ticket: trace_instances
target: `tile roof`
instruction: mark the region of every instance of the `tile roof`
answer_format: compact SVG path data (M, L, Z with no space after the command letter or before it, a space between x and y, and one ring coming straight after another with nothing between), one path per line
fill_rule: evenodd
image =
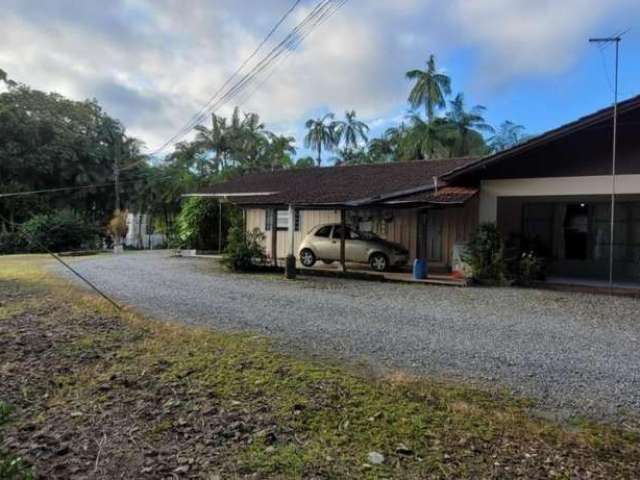
M226 196L234 203L241 205L280 205L285 204L308 205L335 205L364 204L382 200L403 194L409 194L433 188L433 179L476 160L472 158L460 158L443 160L402 162L366 165L334 167L295 169L241 176L222 183L211 186L193 195Z
M436 191L431 190L398 197L383 202L384 205L396 205L394 206L413 204L423 204L442 205L463 204L475 196L480 190L476 188L456 186L444 186Z

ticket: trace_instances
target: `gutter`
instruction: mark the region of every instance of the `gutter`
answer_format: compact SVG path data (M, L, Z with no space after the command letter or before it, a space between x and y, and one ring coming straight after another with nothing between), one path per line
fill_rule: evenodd
M410 189L401 190L393 192L372 197L369 197L344 203L347 206L362 206L371 203L375 203L390 199L397 197L408 195L416 193L420 193L426 191L433 190L434 186L433 184L431 185L424 185L419 187L415 187Z
M252 193L196 193L182 194L181 197L191 197L214 198L221 198L225 199L228 198L245 197L268 196L277 194L280 192L254 192Z

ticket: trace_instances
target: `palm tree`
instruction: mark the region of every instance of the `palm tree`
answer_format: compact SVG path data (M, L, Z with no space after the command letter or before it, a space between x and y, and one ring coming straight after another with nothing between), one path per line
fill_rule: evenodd
M433 120L435 108L441 109L446 107L445 96L451 94L451 81L449 76L437 71L435 61L434 55L430 55L426 70L415 69L407 72L406 77L410 80L416 81L410 93L408 100L414 110L424 105L427 118L429 123Z
M447 157L447 149L445 145L447 135L451 132L447 121L443 119L436 119L432 122L424 121L418 114L414 114L409 117L411 125L406 130L400 142L399 149L399 156L404 160L408 160L425 159L430 160Z
M494 136L489 139L489 144L493 152L501 151L512 147L520 143L528 138L524 133L526 127L507 120L502 123L498 129L498 131Z
M450 102L450 110L447 114L447 119L456 130L459 136L456 141L455 154L459 156L464 156L471 153L470 142L470 138L474 133L481 136L482 132L493 132L494 130L490 125L486 123L483 115L487 108L479 105L474 107L469 111L465 111L464 96L462 93L458 93L452 102Z
M355 110L345 112L345 120L333 122L336 140L337 143L344 142L344 149L356 149L360 141L365 143L369 140L367 136L369 129L368 125L364 122L357 120Z
M317 152L317 165L321 167L321 154L323 148L330 151L334 149L337 143L334 128L334 113L329 113L320 118L308 120L305 125L308 131L304 141L305 147L315 149Z
M394 160L396 155L397 146L391 139L386 136L372 139L368 144L368 151L373 163L386 163Z
M220 173L224 165L224 155L226 155L229 149L229 136L225 118L217 116L215 113L212 113L211 120L211 129L201 125L196 126L195 129L198 132L195 139L195 143L199 149L215 152L214 163L215 172Z
M275 170L281 168L289 167L293 165L292 156L296 154L295 142L295 138L283 135L278 135L268 131L267 136L270 140L269 145L269 154L271 161L271 170Z

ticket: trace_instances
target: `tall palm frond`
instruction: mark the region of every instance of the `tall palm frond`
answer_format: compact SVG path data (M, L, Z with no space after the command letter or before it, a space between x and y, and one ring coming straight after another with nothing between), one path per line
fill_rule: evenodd
M322 157L321 159L322 149L332 151L337 145L333 113L329 113L320 118L307 120L305 126L308 131L303 142L307 148L314 148L317 152L317 165L321 167Z
M415 82L408 99L411 106L415 109L424 106L426 115L429 122L433 120L436 108L441 109L446 107L446 102L445 97L451 93L451 80L447 75L438 71L436 67L434 55L430 55L425 70L411 70L406 73L406 78Z

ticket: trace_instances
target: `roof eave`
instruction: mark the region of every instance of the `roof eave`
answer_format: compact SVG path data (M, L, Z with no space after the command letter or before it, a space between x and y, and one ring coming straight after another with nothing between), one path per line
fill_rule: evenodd
M609 107L580 120L575 121L537 136L525 142L500 152L487 156L476 161L448 172L440 177L444 180L451 180L461 175L471 173L501 160L512 155L516 155L567 136L571 134L591 127L609 119L613 114L613 108ZM618 114L640 107L640 96L627 100L626 106L623 102L618 109Z

